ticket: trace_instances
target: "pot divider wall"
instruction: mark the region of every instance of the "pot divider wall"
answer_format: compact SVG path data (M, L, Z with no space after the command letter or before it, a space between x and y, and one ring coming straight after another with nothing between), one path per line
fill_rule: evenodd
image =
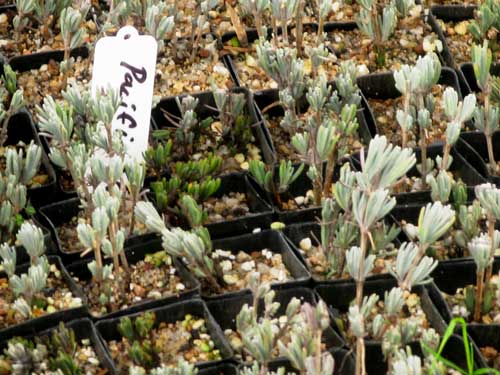
M82 306L59 311L28 320L16 325L10 326L0 330L0 341L9 339L16 336L25 336L48 328L57 324L61 321L66 322L86 316L86 308L82 303ZM47 258L50 265L56 265L62 276L68 288L72 293L74 297L81 298L82 302L84 301L84 296L82 291L75 283L62 263L59 257L48 254ZM16 267L16 274L26 273L28 270L30 265L25 263ZM1 277L7 277L3 272Z
M332 321L336 324L338 332L342 333L337 322L341 314L347 313L349 306L355 297L356 286L354 282L347 281L343 283L340 283L316 286L315 290L328 306L331 312ZM387 365L383 359L381 345L381 341L365 340L366 350L366 361L367 371L371 374L386 374L387 370ZM413 292L419 295L422 308L426 315L431 327L435 328L437 332L442 333L446 326L436 307L434 306L426 288L422 287L415 287ZM374 293L378 295L383 302L384 297L384 292L389 290L393 287L397 286L396 280L390 277L387 277L376 280L364 282L364 296L368 296ZM418 348L418 342L409 343L413 349ZM352 349L355 348L353 343Z
M94 320L101 320L114 318L170 304L199 295L200 285L196 278L192 275L183 263L173 258L172 266L176 269L178 275L185 287L183 291L176 294L158 299L144 299L143 301L129 305L129 307L102 315L97 316L92 314L89 307L87 311ZM125 248L127 259L131 266L144 259L146 255L162 250L162 240L158 238L156 239L144 239L143 243L138 243L133 246ZM74 263L67 267L70 275L84 281L90 280L92 276L87 266L91 259L87 259L79 262ZM104 264L110 264L112 259L107 259ZM85 295L86 304L88 305L88 301ZM126 286L127 290L130 287Z
M486 139L484 133L477 131L473 131L469 132L461 133L460 137L464 146L462 149L462 154L469 164L473 166L484 179L489 181L500 187L500 176L490 174L487 164L489 161ZM496 131L492 136L493 152L495 160L500 160L500 131Z
M220 239L213 241L213 250L220 249L230 251L235 255L240 251L248 253L267 249L273 253L277 253L281 254L283 263L289 272L291 279L282 283L272 283L272 288L278 290L307 285L310 280L310 275L306 268L295 255L286 241L282 233L274 230L266 230L261 232ZM246 288L239 291L227 292L220 295L207 295L202 286L202 295L205 300L223 299L237 295L249 293L249 289Z
M463 75L468 86L468 90L467 93L478 93L481 91L477 83L474 72L472 63L465 63L460 65L460 73ZM491 75L496 76L500 76L500 62L493 62L491 66L490 71Z
M214 300L206 302L208 308L223 331L229 329L236 330L236 318L244 304L251 306L253 302L253 297L251 293L232 296L221 300ZM285 289L276 291L274 302L280 303L280 307L275 315L277 317L285 315L287 306L293 297L298 298L303 303L307 302L313 305L317 304L317 295L310 289L302 287ZM326 346L326 350L336 347L343 347L344 341L333 328L329 327L323 334L323 342ZM259 315L263 315L264 302L262 299L259 305Z
M205 319L206 326L215 345L220 351L220 353L223 361L232 358L233 354L232 350L221 329L217 324L203 301L199 299L192 299L194 300L182 301L170 305L148 310L155 313L156 317L155 328L162 322L169 323L173 323L180 320L184 320L185 315L189 314L193 316ZM110 357L112 356L107 343L112 340L121 340L121 336L117 327L121 318L112 318L100 321L96 325L97 331ZM206 368L220 363L220 361L197 362L197 367L202 368ZM142 313L136 313L127 316L133 319ZM116 369L116 364L113 364L114 374L119 375Z
M230 363L224 363L218 365L202 369L198 371L198 375L238 375L238 370L236 366L234 364Z
M96 329L92 321L87 318L80 318L67 323L65 323L66 328L74 330L76 341L81 341L88 338L90 341L102 368L112 371L113 367L112 361L98 336ZM29 339L39 338L43 336L50 336L57 327L58 323L57 321L53 321L53 326L49 329L44 329L43 331L37 330L33 330L25 335L24 338ZM8 344L8 340L3 340L0 344L0 351L6 349Z

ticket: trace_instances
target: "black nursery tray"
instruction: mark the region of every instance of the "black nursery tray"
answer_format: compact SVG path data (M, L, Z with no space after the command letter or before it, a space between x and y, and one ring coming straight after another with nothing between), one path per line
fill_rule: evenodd
M86 316L86 308L84 304L85 298L81 289L75 283L62 263L59 257L51 255L47 256L47 257L49 264L55 264L60 272L67 286L75 297L81 298L82 302L82 306L59 311L22 322L22 323L1 329L0 330L0 341L9 339L16 336L23 336L32 334L46 329L56 324L61 321L65 322ZM16 274L25 273L27 272L30 265L25 263L16 267ZM3 272L0 277L7 277Z
M252 307L253 301L253 296L250 293L233 296L220 301L216 300L206 302L208 308L223 331L227 329L236 330L236 318L242 308L246 304ZM293 297L298 298L303 303L307 302L313 305L317 303L318 299L316 294L310 289L302 287L297 288L277 290L274 301L281 304L275 316L277 317L286 314L286 308ZM328 350L334 348L342 347L345 343L343 339L339 336L335 330L330 327L323 332L323 342ZM263 315L264 302L259 303L259 314Z
M222 249L236 254L240 251L248 253L265 249L269 250L273 253L281 253L283 263L288 270L292 279L282 283L272 283L272 288L278 290L306 285L310 280L310 274L291 249L281 232L270 230L221 239L213 241L213 250ZM218 295L207 295L202 286L202 295L205 300L220 300L239 295L248 293L249 289L246 288L239 291L228 292Z
M155 328L160 322L172 323L184 319L187 314L205 318L206 326L215 345L219 349L223 362L233 357L232 349L226 340L220 327L219 327L203 301L198 299L178 302L174 304L153 309L148 311L155 313L156 317ZM117 327L121 318L112 318L100 321L96 324L96 328L109 356L111 355L107 342L114 340L120 341L121 337ZM195 365L200 369L221 364L221 361L207 361L203 362L199 362ZM116 364L113 364L113 369L111 373L115 375L124 375L117 372ZM133 319L141 315L141 312L127 316Z
M87 307L87 313L95 320L101 320L114 318L170 304L197 296L200 290L200 285L197 280L181 262L173 258L172 266L176 269L179 277L185 286L185 290L177 294L171 296L158 299L144 299L143 301L129 305L129 307L102 315L97 316L92 314ZM158 238L153 239L144 239L144 241L133 246L124 248L130 266L144 259L146 255L162 250L162 241ZM71 264L67 268L70 275L85 281L90 280L92 276L87 266L90 260L85 260L80 262ZM85 303L88 307L88 300L85 295ZM112 260L108 259L105 263L110 264Z
M64 263L66 264L81 261L80 252L75 252L67 251L62 248L61 242L56 228L65 223L69 223L73 217L78 216L79 212L81 211L79 198L72 198L62 201L56 202L40 208L39 212L40 220L49 230L56 247L57 252L61 257ZM128 237L125 242L125 246L133 246L147 240L156 238L156 234L152 234L135 235Z
M89 339L100 363L101 367L110 371L113 369L112 361L99 338L94 324L88 318L82 318L74 320L64 324L67 329L72 329L75 334L76 341L80 341L84 339ZM57 326L57 321L54 321L52 327L48 329L43 328L43 331L39 330L33 330L23 335L23 339L30 339L39 338L45 336L50 336ZM5 350L8 344L8 340L3 340L0 344L0 350Z
M460 138L452 148L450 154L454 158L448 171L452 173L455 181L462 180L466 186L471 187L486 182L485 178L477 171L475 167L480 160L472 158L476 157L469 152L467 145ZM392 194L396 199L398 205L417 204L424 204L432 201L430 189L424 191L397 193L399 194ZM438 156L443 156L443 145L438 143L427 147L427 158L434 160ZM421 163L421 150L418 148L414 150L417 162L415 166L411 168L407 174L407 177L421 176L416 166ZM355 154L352 159L354 165L357 170L361 170L360 161L360 154Z
M261 151L262 159L267 163L271 163L274 159L274 154L267 141L266 128L261 124L256 112L252 94L251 92L244 88L237 87L229 90L234 93L243 93L246 97L246 105L247 112L250 117L252 130L255 140L255 144ZM176 97L170 97L162 99L152 111L152 125L154 129L175 129L164 117L163 110L174 116L180 117L180 111L176 102ZM195 111L200 120L210 117L217 118L217 111L212 108L216 108L215 102L211 92L203 92L201 93L189 94L200 101ZM187 95L181 95L179 98L185 97Z
M346 313L356 294L356 286L354 282L341 283L326 285L320 285L315 288L316 291L329 307L331 310L332 321L337 322L341 314ZM366 352L366 363L367 369L370 369L370 374L387 374L387 365L383 359L381 341L365 340ZM415 287L413 291L420 296L421 305L431 326L435 328L439 333L443 332L446 326L436 307L434 306L426 288L422 287ZM365 282L363 295L367 296L373 293L378 294L382 302L384 298L384 292L389 290L393 287L397 286L395 279L388 277L387 278ZM418 349L419 345L418 342L410 342L412 349ZM337 324L337 326L339 333L342 332Z

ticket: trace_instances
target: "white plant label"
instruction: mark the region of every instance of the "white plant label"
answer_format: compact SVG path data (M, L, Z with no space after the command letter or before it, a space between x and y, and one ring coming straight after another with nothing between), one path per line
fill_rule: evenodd
M152 36L140 35L133 26L125 26L119 30L116 36L102 38L96 43L92 80L92 92L93 96L99 90L104 90L110 87L119 91L122 101L118 110L113 119L112 130L121 130L123 134L123 140L127 153L132 157L141 159L144 151L147 150L150 122L157 52L157 42Z

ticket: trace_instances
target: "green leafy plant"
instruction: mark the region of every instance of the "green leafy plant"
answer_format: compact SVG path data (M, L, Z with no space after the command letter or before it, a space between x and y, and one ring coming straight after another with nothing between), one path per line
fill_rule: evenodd
M360 30L366 35L371 38L376 56L377 65L383 67L385 64L385 49L384 44L390 38L397 26L397 9L394 2L391 2L388 6L380 3L375 0L359 0L360 9L359 14L356 15L356 22Z
M16 74L8 64L5 64L3 76L0 82L0 122L1 126L0 133L0 146L4 145L7 139L8 133L8 127L11 117L24 106L23 90L17 89L17 79Z
M477 43L485 41L490 49L496 52L500 47L498 41L497 33L500 28L500 3L495 0L486 0L479 5L479 9L475 12L475 17L468 26L468 31L470 32Z
M151 183L151 188L154 195L154 200L156 205L161 213L165 214L171 224L178 225L183 224L182 219L187 220L189 224L193 227L202 225L206 219L206 213L202 213L202 217L199 220L195 219L201 209L199 206L207 199L217 192L221 183L221 179L213 177L218 172L222 162L221 158L213 156L208 157L197 161L181 162L177 162L173 168L170 178L163 178L159 181Z
M118 330L121 335L129 341L130 345L129 355L135 365L139 365L145 369L152 369L158 361L158 356L157 349L154 345L154 341L152 338L153 328L155 324L156 317L153 312L147 312L133 319L127 317L121 318L118 326Z
M13 305L14 310L24 319L28 319L32 317L34 307L37 305L37 299L42 291L47 285L47 279L49 272L49 264L47 259L44 254L45 250L44 238L42 230L31 223L25 222L18 231L17 240L26 250L30 258L30 266L26 274L16 275L16 264L17 256L15 248L11 247L5 243L0 246L0 256L2 260L2 266L9 279L9 285L15 298Z
M251 175L262 188L269 193L273 194L274 199L281 208L282 204L282 200L281 195L288 191L290 186L301 174L305 166L301 163L296 169L290 161L286 162L284 160L280 163L279 168L272 167L267 167L262 161L256 160L250 161L249 171Z
M433 359L430 366L432 370L436 369L439 363L441 363L464 375L500 374L499 370L488 368L475 369L474 366L473 344L469 341L469 337L467 333L467 324L463 318L453 318L450 322L444 333L441 341L438 347L434 348L424 342L422 343L423 349L427 357ZM467 368L463 369L458 366L443 356L443 352L448 342L454 333L458 324L461 328L461 335L464 345L464 351Z
M491 51L488 47L486 40L482 46L474 45L472 48L472 60L474 72L478 87L482 91L484 103L475 110L474 115L474 126L480 131L484 133L486 141L488 153L489 169L493 172L497 172L498 168L495 161L492 139L493 133L499 129L500 119L500 109L499 105L492 102L493 84L493 80L490 71L492 60L492 55Z

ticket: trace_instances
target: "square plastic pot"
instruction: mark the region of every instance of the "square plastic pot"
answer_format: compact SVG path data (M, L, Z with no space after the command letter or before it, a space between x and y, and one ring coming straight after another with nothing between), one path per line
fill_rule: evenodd
M95 327L92 321L87 318L82 318L73 320L65 324L66 328L74 330L75 338L78 342L87 339L90 341L102 368L111 371L113 367L112 361L99 338ZM58 321L53 321L54 325L52 328L41 331L31 331L22 337L26 339L34 339L35 337L50 336L58 325ZM8 345L8 340L5 340L0 343L0 351L6 349Z
M106 314L97 316L92 314L89 307L87 313L95 320L100 320L118 317L174 303L183 300L189 299L199 295L200 287L199 283L196 279L181 262L173 258L172 266L176 269L178 275L185 286L185 290L177 294L159 299L147 299L137 303L131 304L126 308ZM162 240L158 239L145 239L143 243L140 243L130 247L125 247L125 251L129 264L132 265L144 259L146 255L162 250ZM90 280L92 276L87 266L91 259L88 259L83 261L69 265L67 268L70 275L84 281ZM112 260L108 259L104 264L110 264ZM86 305L88 306L88 298L85 296Z
M248 253L267 249L273 253L281 254L283 263L289 272L292 279L282 283L272 283L272 289L279 290L294 287L304 286L308 284L310 280L310 274L291 249L281 232L272 230L267 230L261 232L226 238L213 241L213 250L219 249L229 251L235 255L240 251ZM207 295L202 286L202 295L205 301L223 299L243 294L249 293L248 287L239 291L228 292L218 295Z
M347 313L348 309L356 294L356 286L354 282L341 283L325 285L319 285L315 289L331 310L332 321L337 322L341 314ZM415 287L413 291L420 297L421 306L426 315L431 327L435 328L437 332L441 333L445 330L446 325L432 301L426 288L422 287ZM382 350L380 341L369 340L365 340L366 352L366 368L372 374L386 374L387 370L387 365L383 358ZM387 278L370 281L365 282L363 295L368 296L375 292L383 301L385 291L389 291L393 287L397 286L395 279L388 277ZM414 349L419 347L418 342L412 342L408 344ZM341 332L337 325L338 332Z
M156 317L155 328L162 322L171 323L184 319L187 314L205 319L206 325L211 338L214 342L216 348L220 350L222 361L211 361L199 362L195 365L199 368L206 368L221 364L221 362L232 358L233 354L232 350L228 342L227 342L221 329L217 324L203 301L198 299L183 301L170 305L157 308L152 310L147 310L155 313ZM96 324L96 328L110 358L112 358L107 342L114 340L121 340L121 336L118 330L118 325L121 318L113 318L100 321ZM116 364L113 363L113 369L111 373L115 375L122 375L117 372ZM127 316L134 319L142 313L137 313Z
M253 299L252 294L247 293L219 300L208 301L207 306L210 311L221 328L223 332L228 329L236 330L236 318L242 308L246 304L252 307ZM318 297L311 289L302 287L286 289L276 291L274 302L278 302L280 306L275 316L278 317L286 313L286 309L289 303L294 297L298 299L303 303L307 302L314 305L318 302ZM329 327L323 334L323 341L327 350L344 346L345 342L337 333L333 328ZM259 302L259 316L263 315L264 301Z
M54 313L41 316L33 319L27 320L19 324L4 328L0 330L0 341L9 339L16 336L23 336L31 334L34 332L39 332L53 326L58 324L59 321L66 322L86 316L86 308L83 303L85 298L81 289L75 283L62 263L59 257L49 255L47 257L50 264L56 265L62 276L68 288L72 293L73 297L81 298L82 302L82 306L54 312ZM28 270L30 265L25 263L16 267L16 274L26 273ZM2 272L1 277L7 278L7 276Z
M473 165L477 165L478 160L472 160L473 155L469 153L467 145L459 138L456 144L452 148L450 154L453 159L449 171L452 172L455 180L461 179L467 187L471 187L486 182L485 178L475 169ZM429 189L424 191L410 192L393 194L397 201L397 205L418 204L424 204L432 201ZM427 147L427 158L434 160L438 156L443 156L443 148L442 144L435 144ZM355 154L352 159L354 167L359 171L361 168L359 154ZM420 176L420 173L414 165L407 174L408 177ZM421 164L421 150L418 148L414 150L417 161L416 164ZM463 156L467 154L467 159Z
M57 230L62 224L70 222L73 217L77 216L81 211L79 198L71 198L66 200L54 203L41 207L39 211L40 220L49 230L55 244L57 253L61 258L65 264L69 264L81 261L80 252L73 252L63 249L61 243ZM125 242L126 247L135 245L151 239L157 238L156 234L152 234L135 235L128 237Z
M265 129L259 121L255 109L252 93L246 89L237 87L230 90L230 92L244 94L246 98L246 111L250 118L252 130L255 140L255 144L261 151L262 158L266 162L272 162L273 158L273 153L266 140ZM174 116L180 117L180 111L176 102L176 97L169 97L161 100L158 104L152 111L152 121L154 129L163 129L167 128L176 129L164 118L164 111ZM190 95L199 100L198 105L195 110L198 117L201 120L211 117L217 118L218 112L213 108L216 108L215 102L211 92L203 92ZM186 96L182 94L179 98Z

